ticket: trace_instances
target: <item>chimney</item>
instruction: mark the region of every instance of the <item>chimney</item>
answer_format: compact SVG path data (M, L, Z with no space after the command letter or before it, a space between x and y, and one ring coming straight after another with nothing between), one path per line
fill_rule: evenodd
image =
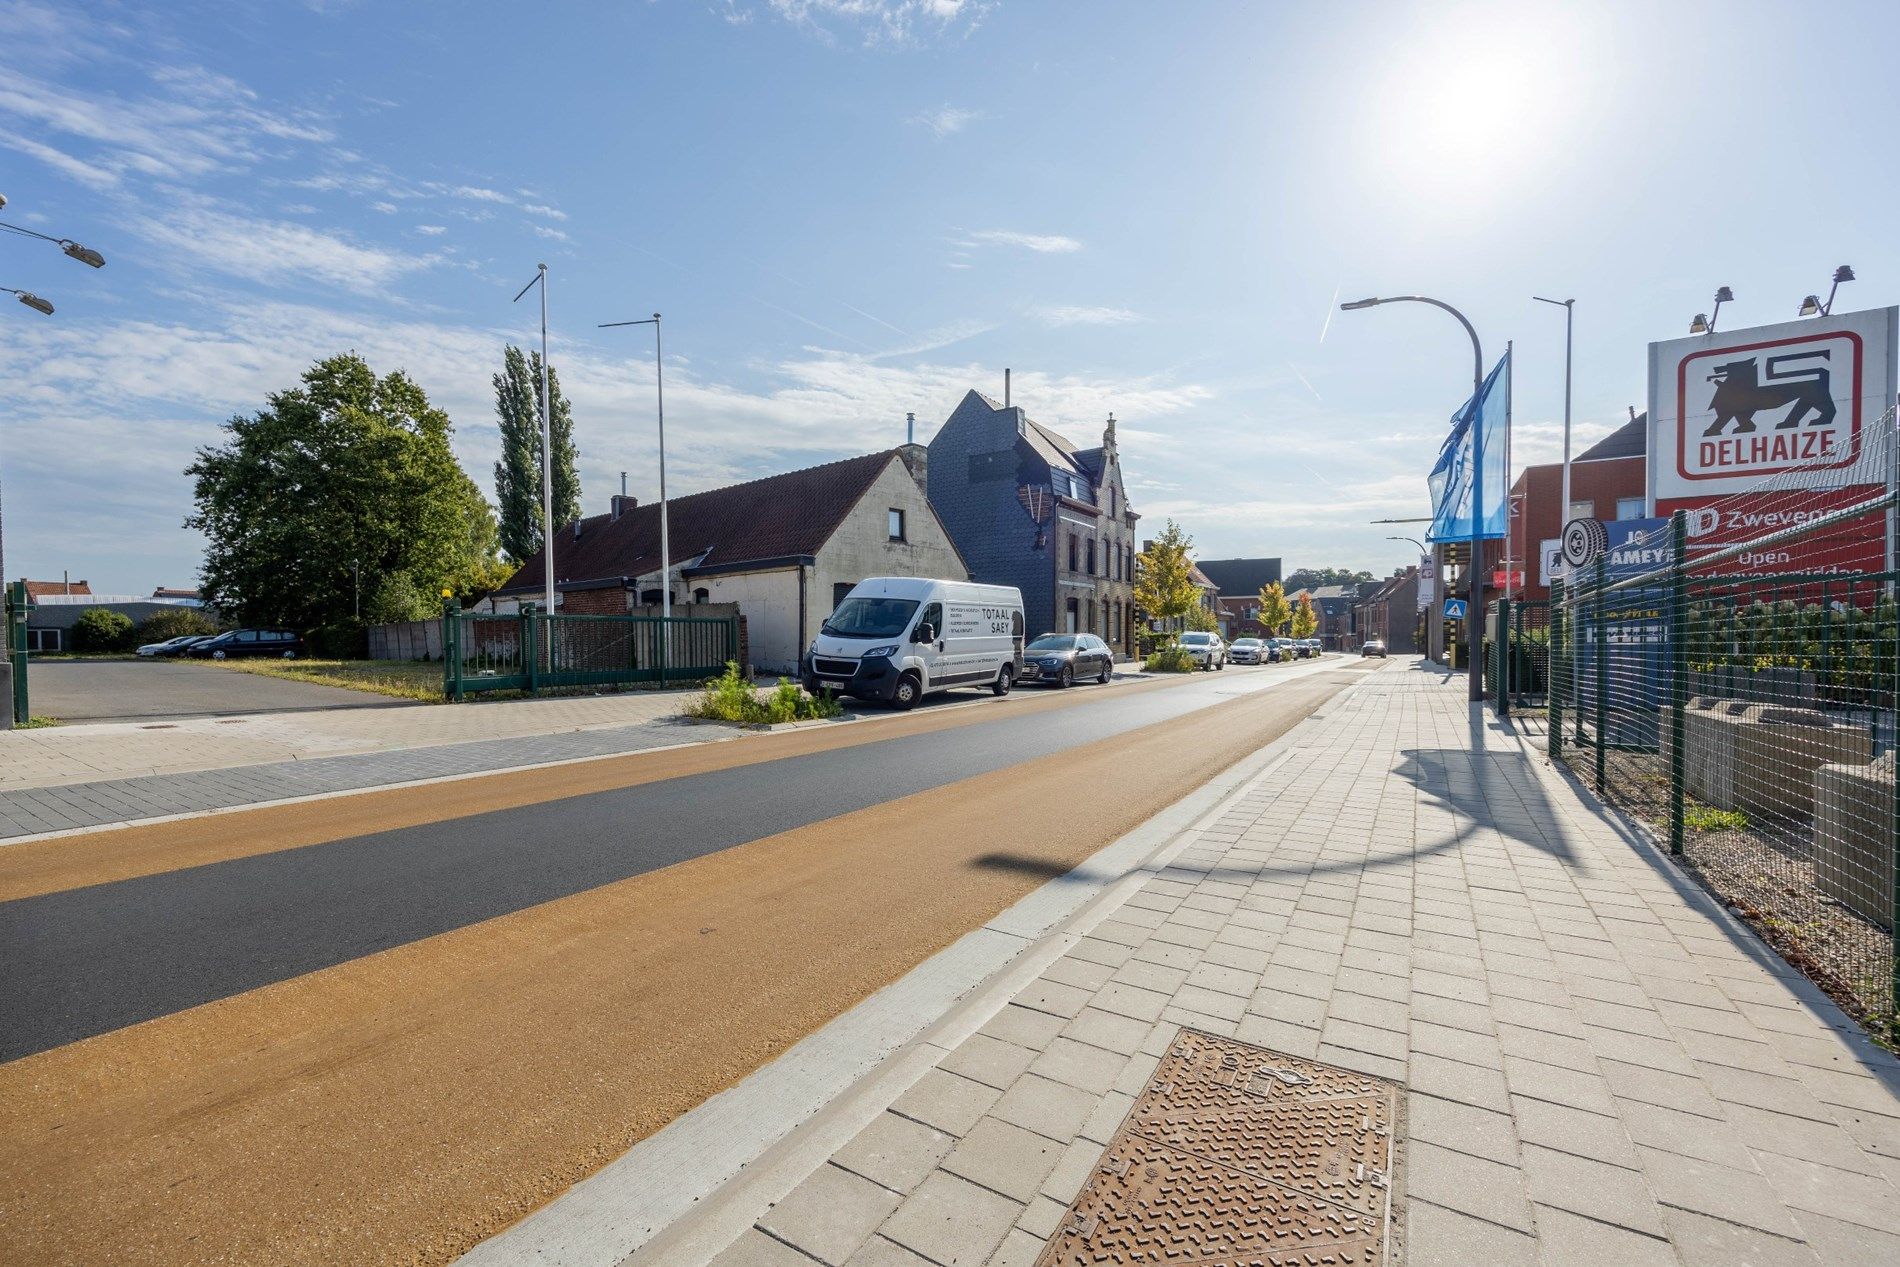
M579 541L582 536L582 521L577 517L572 524L572 536L574 541Z
M1632 404L1627 407L1630 421L1634 422L1637 416L1637 412Z
M623 515L632 512L637 506L637 498L623 493L613 496L610 500L611 519L616 520Z
M1009 408L1011 404L1011 370L1006 367L1005 372L1004 395L1004 407Z
M69 570L62 570L62 578L63 590L66 595L70 596L72 592L72 588L70 580L70 574Z
M921 492L928 496L927 475L928 451L926 447L913 441L901 446L897 451Z

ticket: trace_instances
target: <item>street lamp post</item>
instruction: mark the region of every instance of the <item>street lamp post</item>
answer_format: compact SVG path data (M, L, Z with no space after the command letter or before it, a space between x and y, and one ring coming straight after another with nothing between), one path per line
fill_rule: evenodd
M1561 483L1561 508L1559 522L1560 534L1570 515L1571 495L1572 367L1574 299L1556 300L1534 295L1536 301L1563 307L1566 313L1565 372L1564 395L1563 448ZM1528 551L1528 527L1527 523L1527 547Z
M651 318L625 322L603 323L597 328L615 328L652 325L655 331L656 408L657 412L660 537L661 550L662 612L663 619L671 619L670 543L668 537L668 520L664 428L662 314L655 312Z
M1395 302L1419 302L1439 308L1455 318L1469 335L1474 356L1473 386L1470 402L1470 422L1472 442L1472 493L1470 555L1468 562L1466 623L1469 651L1467 668L1469 700L1475 703L1483 699L1482 667L1476 662L1482 647L1483 431L1480 405L1484 380L1483 357L1479 336L1467 317L1446 302L1423 296L1395 296L1347 302L1341 305L1342 311L1354 311Z
M547 264L540 263L536 276L513 298L515 303L531 289L539 284L541 304L541 355L540 410L542 463L544 586L544 611L551 618L555 613L554 537L552 515L551 445L548 337Z

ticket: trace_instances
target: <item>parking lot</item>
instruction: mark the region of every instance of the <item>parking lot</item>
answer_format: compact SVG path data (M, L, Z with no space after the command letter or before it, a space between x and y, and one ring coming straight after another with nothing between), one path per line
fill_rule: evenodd
M32 713L68 723L134 722L338 708L382 707L403 702L379 695L304 682L279 679L180 661L33 660L29 672Z

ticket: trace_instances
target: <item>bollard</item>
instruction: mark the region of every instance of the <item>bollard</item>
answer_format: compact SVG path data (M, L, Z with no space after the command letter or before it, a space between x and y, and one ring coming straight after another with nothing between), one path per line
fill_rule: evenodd
M13 665L4 655L0 655L0 702L0 730L11 730L15 723L13 703Z

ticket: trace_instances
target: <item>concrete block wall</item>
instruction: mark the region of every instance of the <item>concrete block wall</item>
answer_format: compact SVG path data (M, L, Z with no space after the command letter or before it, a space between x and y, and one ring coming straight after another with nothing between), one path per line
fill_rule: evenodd
M1891 751L1870 764L1822 764L1814 771L1813 784L1814 853L1816 882L1821 891L1865 917L1891 928L1893 917L1895 758Z

